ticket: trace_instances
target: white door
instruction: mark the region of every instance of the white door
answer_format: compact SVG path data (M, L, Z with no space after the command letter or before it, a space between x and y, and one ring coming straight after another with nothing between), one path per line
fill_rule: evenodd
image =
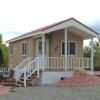
M38 39L36 42L36 56L38 57L42 57L42 39ZM49 55L49 40L46 39L45 44L45 57L48 57ZM42 59L40 59L38 63L41 68L42 66ZM47 63L44 64L47 66ZM46 58L45 61L46 63ZM45 67L44 65L43 67Z
M36 56L38 57L42 57L42 39L38 39L36 42ZM48 57L49 55L49 40L46 39L45 46L45 57Z

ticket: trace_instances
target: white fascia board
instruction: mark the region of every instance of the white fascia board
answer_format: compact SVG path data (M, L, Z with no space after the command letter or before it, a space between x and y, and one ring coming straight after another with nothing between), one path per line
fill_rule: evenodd
M70 20L66 22L53 27L43 31L43 33L47 33L58 30L70 27L74 27L83 31L89 34L90 35L92 35L94 37L98 37L98 35L96 33L82 25L82 24L79 23L74 20Z
M43 33L47 33L58 30L66 28L73 25L72 24L70 21L72 20L66 22L53 27L43 31Z
M77 22L73 20L72 25L72 26L77 28L83 31L84 31L90 35L95 36L93 37L98 37L98 35L96 33L89 29Z
M32 32L34 33L26 36L23 36L10 40L7 41L7 43L11 43L15 41L16 41L30 37L41 34L41 32L35 32L37 33Z

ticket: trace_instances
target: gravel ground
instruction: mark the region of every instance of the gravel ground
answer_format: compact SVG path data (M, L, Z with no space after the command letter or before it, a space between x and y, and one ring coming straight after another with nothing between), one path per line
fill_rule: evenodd
M2 95L0 95L0 100L100 100L100 86L84 87L60 87L44 86L38 86L36 87L21 87L15 88L15 92L10 93Z

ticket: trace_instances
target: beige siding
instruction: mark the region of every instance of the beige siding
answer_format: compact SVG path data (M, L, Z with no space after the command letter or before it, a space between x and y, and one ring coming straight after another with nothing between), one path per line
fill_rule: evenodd
M64 41L64 30L58 30L60 31L56 31L51 33L51 37L49 41L50 41L50 54L49 52L50 56L57 57L61 56L61 41ZM70 32L68 32L68 41L76 41L77 43L77 55L75 56L79 57L82 57L83 55L83 42L82 38Z
M60 31L56 31L51 33L51 37L49 41L50 52L49 53L51 57L57 57L61 55L61 41L64 40L64 33L63 35L64 31L62 30L58 30Z
M34 55L33 43L34 43L32 36L31 38L24 39L19 41L17 41L11 44L13 44L13 48L14 52L13 50L13 54L14 55L10 56L10 65L11 63L14 68L16 65L17 65L27 57L33 57ZM22 56L21 53L21 44L23 41L27 41L28 50L27 55L28 56Z

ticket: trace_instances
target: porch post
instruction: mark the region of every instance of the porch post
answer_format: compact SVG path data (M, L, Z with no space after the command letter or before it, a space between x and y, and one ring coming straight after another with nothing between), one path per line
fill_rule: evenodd
M65 70L67 70L67 29L65 28L64 32L65 44Z
M94 53L93 42L93 38L91 38L91 69L92 73L94 69L93 56L94 58Z
M45 34L42 34L42 67L44 71L45 67L45 58L44 60L45 54Z

